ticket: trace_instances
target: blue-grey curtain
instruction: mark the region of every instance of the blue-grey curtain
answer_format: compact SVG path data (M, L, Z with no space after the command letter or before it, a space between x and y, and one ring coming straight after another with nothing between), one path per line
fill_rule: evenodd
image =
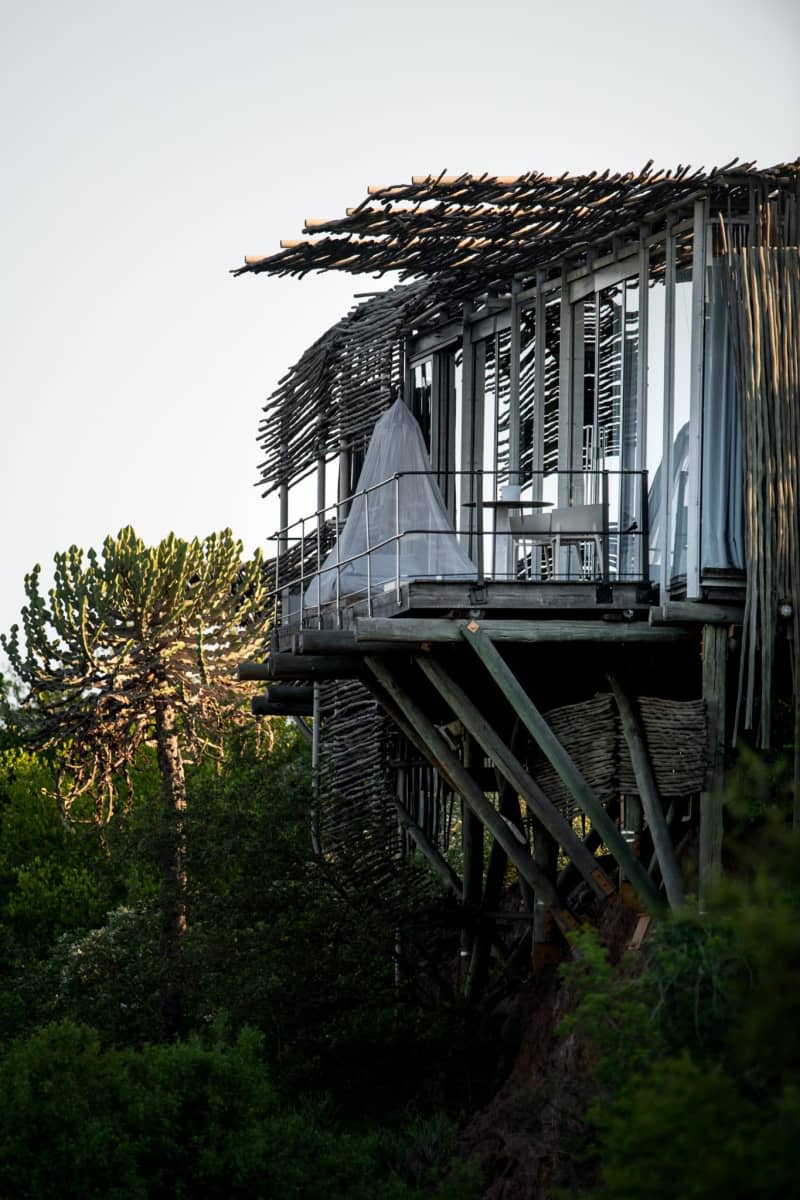
M745 557L743 486L744 474L739 403L734 370L734 361L723 281L724 262L719 259L708 269L704 377L701 550L701 566L713 568L745 568Z

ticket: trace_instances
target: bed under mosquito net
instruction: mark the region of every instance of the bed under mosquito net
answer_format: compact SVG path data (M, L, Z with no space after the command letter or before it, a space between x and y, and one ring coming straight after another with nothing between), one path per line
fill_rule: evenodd
M460 544L435 481L419 424L401 398L376 422L350 509L338 540L304 594L304 607L316 607L355 594L387 590L397 582L415 579L471 580L477 578L477 569Z

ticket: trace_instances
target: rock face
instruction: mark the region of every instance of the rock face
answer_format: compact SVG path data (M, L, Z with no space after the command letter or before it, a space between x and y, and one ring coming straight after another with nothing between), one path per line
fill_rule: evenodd
M502 1023L499 1032L501 1041L519 1040L510 1073L490 1104L473 1118L463 1134L463 1152L479 1165L487 1182L484 1200L550 1200L553 1189L584 1185L591 1169L581 1161L587 1138L584 1112L593 1092L593 1054L586 1042L573 1035L558 1035L558 1025L572 1007L573 997L558 976L557 967L539 971L520 993L505 1001L494 1017ZM628 945L637 923L637 913L621 904L608 909L602 933L611 961L618 962Z

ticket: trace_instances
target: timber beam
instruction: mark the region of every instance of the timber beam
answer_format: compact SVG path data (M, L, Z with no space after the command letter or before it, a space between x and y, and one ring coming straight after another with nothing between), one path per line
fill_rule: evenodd
M597 860L584 845L572 828L470 699L452 678L442 665L426 655L418 655L415 660L423 672L457 717L510 784L524 800L526 805L574 863L596 896L604 901L615 891L614 886L604 873Z
M302 680L306 679L313 680L328 678L357 678L363 673L359 661L352 656L336 655L297 655L287 652L272 653L265 662L244 662L239 665L237 673L239 681Z
M744 618L744 607L732 605L720 605L689 601L674 601L650 607L647 620L651 626L663 626L675 623L699 623L709 625L741 625Z
M519 840L521 835L494 807L486 798L483 791L446 742L422 708L397 682L386 664L376 657L367 656L366 662L379 685L379 691L385 691L403 715L403 724L412 727L426 748L426 755L452 789L461 796L467 806L500 844L521 876L537 893L552 910L559 928L565 933L576 927L577 923L571 913L562 908L554 885L535 863L526 846Z
M707 768L704 789L700 798L699 889L700 905L706 905L718 884L721 876L723 829L723 792L725 772L727 633L724 628L714 627L710 622L703 630L703 696L706 708L707 728Z
M291 646L293 653L300 655L327 655L396 653L404 649L396 641L384 642L378 641L357 643L354 628L340 630L305 630L293 636Z
M618 828L594 793L569 754L507 664L481 623L472 622L462 628L462 636L482 661L488 673L536 742L581 809L601 834L604 842L627 878L638 893L642 901L655 910L663 908L662 897L640 862L630 850Z
M399 618L366 617L357 619L355 629L356 643L382 641L395 644L456 643L461 642L463 632L474 626L481 629L492 641L522 643L583 642L661 644L684 640L689 635L680 628L652 626L642 621L569 620L486 620L481 622L440 618Z

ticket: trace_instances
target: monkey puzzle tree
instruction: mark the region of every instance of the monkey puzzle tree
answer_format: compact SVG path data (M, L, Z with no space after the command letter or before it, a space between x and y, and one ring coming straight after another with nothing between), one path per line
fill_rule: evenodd
M184 760L186 752L221 752L225 733L241 708L244 690L235 677L236 662L255 653L264 636L262 564L259 554L243 565L242 546L228 530L191 543L171 535L149 549L129 526L104 542L101 555L90 549L86 555L76 547L55 556L54 584L47 603L41 594L39 565L25 579L28 603L23 609L23 636L16 625L0 640L25 691L21 707L10 714L24 740L41 747L60 747L59 793L65 820L85 818L77 799L92 796L91 818L101 827L111 819L122 782L130 795L130 768L144 742L155 743L164 803L160 859L161 876L162 948L169 958L176 955L183 919L182 897L186 795Z

